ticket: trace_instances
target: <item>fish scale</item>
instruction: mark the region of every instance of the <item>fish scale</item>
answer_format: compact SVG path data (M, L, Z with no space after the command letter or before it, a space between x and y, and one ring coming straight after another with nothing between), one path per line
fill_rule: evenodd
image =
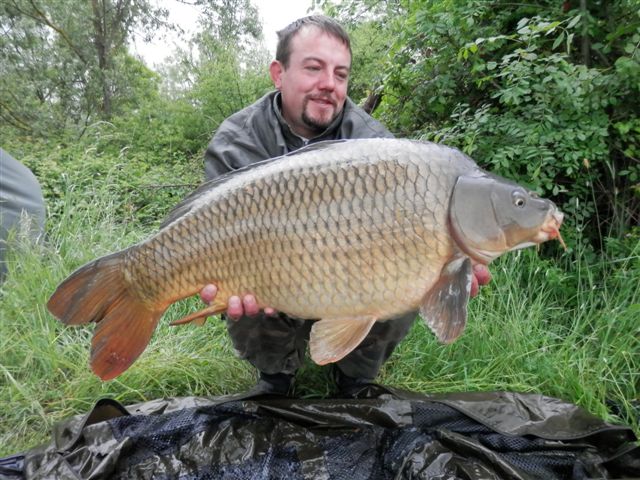
M185 322L224 310L231 295L254 294L261 308L269 306L296 318L320 319L312 325L310 346L312 358L320 364L339 360L357 345L376 321L385 321L418 309L440 340L448 342L456 338L464 328L472 261L487 263L504 251L556 237L562 216L551 202L529 196L531 211L513 212L512 195L529 195L521 187L483 172L471 159L455 149L424 142L388 139L371 139L319 144L273 161L265 162L206 184L178 206L158 233L137 245L85 265L63 282L47 304L51 312L68 324L99 322L92 343L91 367L102 378L112 378L127 368L144 349L162 313L176 300L195 294L210 282L219 287L215 305L187 317ZM515 218L504 225L493 225L498 218ZM505 238L515 238L513 245L505 243Z

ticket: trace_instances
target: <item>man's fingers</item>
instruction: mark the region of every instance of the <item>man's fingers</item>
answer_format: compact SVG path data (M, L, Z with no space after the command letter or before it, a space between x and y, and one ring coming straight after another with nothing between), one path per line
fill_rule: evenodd
M485 285L489 283L491 279L491 275L486 265L480 264L474 264L473 267L473 272L470 293L470 297L474 297L478 295L480 285Z
M254 296L249 294L243 297L242 301L244 308L244 314L248 316L253 316L258 314L260 310L256 300Z
M489 283L491 279L491 274L489 270L486 265L481 264L477 264L473 266L473 273L476 278L479 285L485 285Z
M231 296L228 301L227 306L227 316L233 320L237 320L244 315L249 316L254 316L261 312L254 295L249 294L241 298L238 296ZM217 286L208 283L200 292L200 296L203 301L204 302L210 305L214 300L218 292ZM272 308L267 307L265 310L265 315L275 315L276 311Z
M200 293L200 296L203 302L209 305L213 302L217 293L217 287L212 284L208 284L203 287Z
M243 305L239 296L233 296L229 298L227 306L227 316L233 320L238 320L243 315L244 311Z

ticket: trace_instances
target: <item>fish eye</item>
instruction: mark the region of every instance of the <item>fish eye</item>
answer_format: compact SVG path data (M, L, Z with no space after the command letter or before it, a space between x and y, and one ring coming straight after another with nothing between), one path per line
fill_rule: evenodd
M526 199L524 195L520 192L514 192L512 196L513 198L513 205L519 208L523 208L526 204Z

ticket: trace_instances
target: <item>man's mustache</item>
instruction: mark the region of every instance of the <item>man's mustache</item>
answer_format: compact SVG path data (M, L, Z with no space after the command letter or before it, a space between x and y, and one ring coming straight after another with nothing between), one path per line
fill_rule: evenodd
M306 103L307 103L311 100L315 101L322 100L320 101L325 101L329 103L334 107L338 106L337 105L337 103L331 96L323 95L311 95L306 97Z

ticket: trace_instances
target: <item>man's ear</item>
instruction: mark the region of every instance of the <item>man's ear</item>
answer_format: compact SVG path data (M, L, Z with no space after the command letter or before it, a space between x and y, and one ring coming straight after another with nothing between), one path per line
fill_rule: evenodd
M270 64L269 70L272 81L276 89L281 89L281 77L284 71L282 64L279 61L275 60Z

